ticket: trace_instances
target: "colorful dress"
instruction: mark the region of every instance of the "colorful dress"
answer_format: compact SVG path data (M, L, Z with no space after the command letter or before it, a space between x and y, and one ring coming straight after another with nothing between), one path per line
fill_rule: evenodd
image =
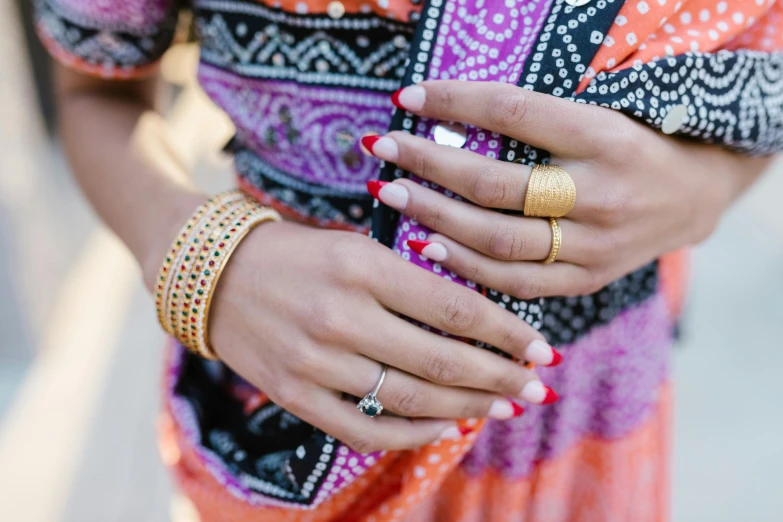
M584 103L603 104L658 129L677 105L688 111L676 134L752 154L770 154L783 148L783 5L769 0L569 0L492 0L281 0L193 0L191 6L201 47L200 84L234 122L238 132L227 148L234 154L239 186L289 216L320 226L369 232L411 262L482 293L540 330L566 357L561 367L539 369L542 380L557 389L562 399L553 406L530 406L522 417L508 421L476 421L477 430L456 441L445 441L413 451L359 454L268 401L266 396L219 363L205 363L172 343L165 378L164 452L184 493L195 503L203 521L407 521L648 522L668 520L671 399L669 353L683 292L685 266L681 255L665 256L588 296L521 301L469 282L410 252L404 240L426 237L427 229L372 202L365 189L366 180L408 175L359 152L359 137L396 128L428 138L435 123L394 109L388 96L399 87L432 78L504 82ZM175 0L37 0L38 30L46 46L59 61L92 75L120 79L149 74L173 38L179 6ZM466 148L500 161L547 162L547 152L482 129L469 127Z

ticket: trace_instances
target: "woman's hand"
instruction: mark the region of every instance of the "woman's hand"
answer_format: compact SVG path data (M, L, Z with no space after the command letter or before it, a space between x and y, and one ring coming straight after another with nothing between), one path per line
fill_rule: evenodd
M222 360L238 373L265 392L277 404L361 452L419 447L442 437L459 436L460 430L452 419L480 417L511 418L522 411L508 397L538 403L552 402L557 396L537 379L535 373L510 359L421 328L397 316L401 314L454 335L485 341L519 358L549 365L560 358L529 325L470 289L456 285L411 264L365 236L354 233L312 229L302 225L282 222L265 224L253 230L235 252L218 285L210 314L210 341ZM343 392L361 398L373 388L381 372L381 362L390 367L378 397L386 409L402 417L385 415L372 419L357 411L352 401L342 399Z
M664 136L612 110L574 102L504 84L451 81L429 81L400 91L394 103L424 117L470 124L552 152L551 163L565 169L572 177L577 188L576 206L567 216L558 219L562 232L562 244L556 264L541 264L550 252L552 233L547 220L502 214L488 209L522 210L531 167L493 159L465 150L440 145L398 131L381 138L363 138L363 143L373 154L465 198L477 205L454 199L406 179L387 184L371 181L370 191L383 202L438 233L413 246L423 254L468 279L520 298L589 294L667 252L705 240L731 201L761 173L768 159L742 158L713 146L697 145Z

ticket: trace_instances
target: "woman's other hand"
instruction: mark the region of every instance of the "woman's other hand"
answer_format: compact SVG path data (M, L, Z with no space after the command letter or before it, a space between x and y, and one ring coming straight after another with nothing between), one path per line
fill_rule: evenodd
M562 244L556 264L547 265L540 262L549 256L552 236L548 220L503 214L488 209L523 210L530 166L497 160L469 151L445 146L398 131L381 138L364 138L364 144L377 156L463 197L476 205L454 199L404 178L389 184L371 182L370 190L383 202L437 232L412 247L461 276L519 298L589 294L667 252L702 241L711 234L724 210L763 171L768 159L740 157L717 147L689 143L660 134L613 110L569 101L500 83L448 81L430 81L401 90L394 99L398 105L427 118L470 124L552 152L551 163L565 169L576 183L576 205L567 216L558 219L562 232Z
M253 230L237 249L219 282L210 315L211 344L224 362L290 412L362 452L415 448L443 437L459 436L460 431L454 419L486 417L505 419L518 415L522 409L508 398L544 404L553 401L557 396L540 382L534 372L507 358L416 326L398 316L406 316L458 337L477 339L493 345L518 358L549 365L560 358L544 341L541 335L523 321L476 293L414 266L367 237L356 233L318 230L294 223L267 223ZM378 397L386 409L395 414L370 418L356 410L354 401L343 399L343 392L361 398L373 388L381 372L381 362L390 367Z

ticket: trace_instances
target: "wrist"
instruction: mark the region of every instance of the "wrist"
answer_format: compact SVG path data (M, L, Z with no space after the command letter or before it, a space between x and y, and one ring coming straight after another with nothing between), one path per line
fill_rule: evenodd
M155 281L166 253L179 230L193 213L208 197L204 194L187 190L180 189L171 191L162 198L160 204L156 206L155 228L146 235L146 239L134 253L141 268L145 286L151 291L154 287Z

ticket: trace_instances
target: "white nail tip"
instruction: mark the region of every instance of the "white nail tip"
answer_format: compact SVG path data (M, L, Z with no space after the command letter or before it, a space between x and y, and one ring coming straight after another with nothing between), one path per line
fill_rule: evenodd
M496 400L491 406L488 415L491 419L504 420L511 418L514 414L514 410L510 402L505 400Z
M546 390L544 386L540 381L534 380L525 385L520 395L521 398L526 401L535 404L539 404L543 402L546 397Z
M554 360L554 353L548 344L540 340L533 340L528 346L525 353L525 358L531 362L542 365L548 365Z
M446 260L448 255L446 248L443 244L437 243L433 243L428 245L422 249L422 254L429 259L438 262L442 262Z
M456 426L452 426L445 429L440 435L439 440L457 440L461 438L461 434L459 430Z
M383 186L379 191L378 196L381 201L387 205L398 210L404 210L407 204L408 198L408 193L407 189L400 185L394 183L390 183Z

